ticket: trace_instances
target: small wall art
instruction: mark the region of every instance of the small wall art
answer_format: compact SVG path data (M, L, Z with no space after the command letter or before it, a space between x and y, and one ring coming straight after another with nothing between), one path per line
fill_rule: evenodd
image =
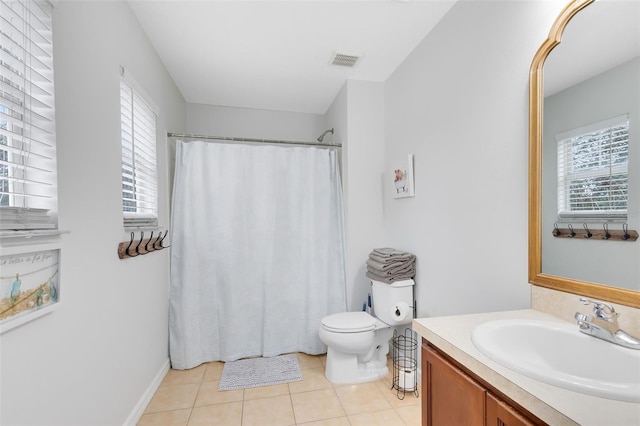
M414 175L413 154L409 154L406 161L399 164L393 169L391 180L393 184L392 189L393 198L401 198L412 197L415 195L414 184Z
M41 245L0 248L0 334L53 311L60 302L60 270L61 248L59 244L41 244Z

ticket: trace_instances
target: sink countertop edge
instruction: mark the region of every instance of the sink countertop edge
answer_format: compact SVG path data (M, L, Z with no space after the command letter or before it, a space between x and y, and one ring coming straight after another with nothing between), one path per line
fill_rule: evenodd
M413 329L421 336L501 392L542 420L552 425L600 425L604 424L629 425L640 425L640 404L605 399L568 390L539 381L514 371L492 360L483 354L476 348L471 339L471 330L481 323L502 319L532 319L563 323L568 322L552 315L531 309L427 318L413 319Z

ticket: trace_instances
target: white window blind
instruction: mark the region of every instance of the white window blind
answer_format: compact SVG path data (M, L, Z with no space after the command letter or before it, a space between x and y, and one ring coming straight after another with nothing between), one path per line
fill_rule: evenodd
M57 229L57 185L55 137L53 59L51 5L46 1L33 1L1 0L0 5L0 211L0 230Z
M558 214L559 218L625 219L627 215L628 179L629 119L625 115L558 135Z
M157 226L157 174L156 151L156 115L153 110L137 91L123 78L120 85L121 99L121 131L122 153L122 205L125 227L134 227Z

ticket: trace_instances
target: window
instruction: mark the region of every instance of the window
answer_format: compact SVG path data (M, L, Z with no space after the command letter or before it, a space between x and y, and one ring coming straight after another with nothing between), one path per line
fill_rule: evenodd
M558 135L558 214L560 218L592 218L597 219L618 218L623 219L627 218L628 173L629 121L626 115Z
M0 230L57 229L57 183L55 138L54 94L51 4L46 1L2 1L0 5L0 209Z
M143 99L140 90L134 89L135 81L122 78L120 87L121 99L121 132L122 154L122 207L125 227L134 227L157 226L157 175L156 152L156 114L148 102Z

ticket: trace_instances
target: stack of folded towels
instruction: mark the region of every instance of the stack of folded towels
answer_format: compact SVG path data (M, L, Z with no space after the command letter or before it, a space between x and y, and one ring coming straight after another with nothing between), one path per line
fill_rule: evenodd
M366 262L367 266L366 276L373 280L390 284L396 281L411 279L415 276L415 262L416 258L413 254L390 248L375 248L370 254Z

